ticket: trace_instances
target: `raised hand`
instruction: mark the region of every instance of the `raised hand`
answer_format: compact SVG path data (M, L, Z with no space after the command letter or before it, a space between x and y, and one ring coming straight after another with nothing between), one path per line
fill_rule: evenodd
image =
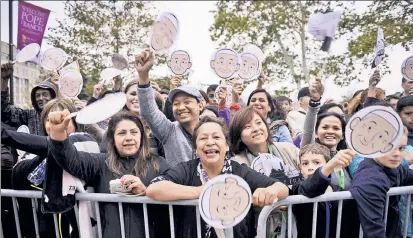
M380 82L381 78L380 72L379 68L376 68L376 69L372 75L369 80L369 86L372 87L376 87L379 82Z
M67 129L71 120L71 117L69 116L70 112L66 109L62 111L54 111L49 113L46 125L46 131L49 131L49 135L51 139L59 141L63 141L68 137L67 133Z
M325 88L323 84L322 79L318 78L317 79L310 83L309 89L310 97L311 100L317 102L319 101L324 93Z
M99 84L101 83L97 84L96 84L93 89L93 93L92 97L93 97L97 99L101 93L103 89L103 84Z
M178 76L173 76L170 80L170 88L171 90L180 86L182 82L181 83L181 78Z
M1 66L1 77L2 79L6 79L8 80L13 72L13 68L14 64L10 62L9 63L3 64Z
M149 72L152 67L154 63L154 56L152 51L149 50L151 49L145 49L145 50L141 52L138 56L135 57L135 66L139 74L143 73L145 74L149 73Z

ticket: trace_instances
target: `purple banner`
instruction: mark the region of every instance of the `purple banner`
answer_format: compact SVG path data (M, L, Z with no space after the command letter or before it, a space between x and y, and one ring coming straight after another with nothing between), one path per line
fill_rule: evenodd
M49 16L50 10L42 8L32 4L23 1L19 1L18 8L18 26L17 45L17 49L20 50L30 43L37 43L41 46L45 30Z

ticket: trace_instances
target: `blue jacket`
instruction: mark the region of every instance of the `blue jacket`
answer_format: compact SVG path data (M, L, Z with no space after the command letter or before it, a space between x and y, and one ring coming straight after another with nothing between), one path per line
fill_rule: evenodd
M381 237L400 237L402 228L400 222L398 209L399 196L393 196L389 197L389 202L387 222L387 228L385 229L384 217L385 205L387 193L391 187L407 186L413 184L413 171L403 166L400 166L394 169L388 168L383 166L372 159L364 159L359 165L351 186L349 190L357 203L359 218L363 231L364 237L380 238Z

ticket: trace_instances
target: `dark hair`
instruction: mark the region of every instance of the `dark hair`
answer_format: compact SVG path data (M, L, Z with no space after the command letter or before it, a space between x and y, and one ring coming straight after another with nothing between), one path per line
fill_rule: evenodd
M318 114L321 114L326 113L332 108L336 107L340 108L344 113L343 108L343 106L339 104L333 103L326 103L328 104L323 104L320 108Z
M71 113L76 112L78 111L73 103L69 99L61 98L57 98L50 100L44 107L41 113L40 118L41 126L41 130L45 136L49 135L47 134L45 124L47 120L49 113L55 111L62 111L66 109ZM72 121L75 127L75 130L78 131L83 130L83 127L77 124L73 116Z
M233 118L230 125L229 132L229 137L231 148L230 150L232 154L237 154L243 152L247 147L242 141L241 136L246 124L250 123L254 116L254 115L258 115L262 120L265 124L267 131L268 134L267 143L270 144L272 143L271 138L271 134L270 130L266 121L261 114L257 112L250 106L249 107L241 109Z
M271 95L264 89L255 89L249 96L247 103L247 106L249 106L253 95L257 93L265 93L267 98L267 100L271 110L268 115L268 117L272 120L270 121L281 120L285 120L285 117L282 111L280 110L276 110L276 108L273 102Z
M194 153L197 147L196 142L199 131L199 129L203 124L208 123L215 123L219 125L220 126L225 137L226 138L228 138L228 132L227 127L225 121L221 118L216 118L208 116L205 116L199 121L194 130L193 136L192 138Z
M306 145L300 149L299 156L300 163L301 163L301 159L303 155L310 153L317 155L323 155L326 162L328 162L331 158L330 150L325 146L321 144L317 143L312 143Z
M274 99L273 100L274 104L276 108L276 110L275 117L278 118L285 120L287 116L283 110L282 111L282 106L283 102L288 101L290 105L292 102L293 101L289 98L285 96L280 96Z
M200 113L200 115L206 110L212 111L216 116L217 117L219 117L218 110L218 108L214 106L205 106Z
M347 145L345 141L345 134L346 122L343 116L333 112L326 112L328 113L321 114L317 116L317 120L315 128L315 132L317 135L317 132L322 120L328 117L332 116L337 118L340 120L342 129L342 139L337 145L337 151L345 149L347 149ZM316 142L321 144L319 140L317 139L316 138Z
M125 94L126 94L130 87L134 85L137 85L138 84L138 80L131 80L125 87L123 91Z
M207 94L210 94L208 93L212 91L215 92L215 91L218 86L217 84L214 84L210 85L207 89Z
M407 81L407 79L403 77L402 78L402 83L406 83Z
M208 97L207 92L206 94L203 90L199 90L199 91L203 97L206 103L209 103L210 102Z
M405 96L407 97L402 97L398 102L396 107L396 111L399 113L401 113L405 107L413 106L413 96Z
M148 165L153 155L150 154L149 143L148 137L146 135L145 131L144 126L140 118L131 112L127 111L121 111L113 116L110 120L108 125L107 134L107 158L106 163L109 169L116 174L121 175L121 170L123 166L119 159L120 156L116 148L115 143L115 131L118 124L122 121L127 120L131 121L136 124L140 131L140 146L137 157L138 161L135 162L133 174L137 176L145 176L149 165ZM155 160L153 160L155 170L159 170L159 163Z
M133 80L129 82L125 87L123 91L125 94L126 94L130 87L134 85L137 85L138 84L138 80ZM124 110L129 111L129 109L125 103L125 106L123 108Z

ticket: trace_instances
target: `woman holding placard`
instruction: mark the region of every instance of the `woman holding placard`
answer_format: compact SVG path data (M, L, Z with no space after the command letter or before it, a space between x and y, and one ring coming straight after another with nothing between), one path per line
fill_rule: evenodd
M247 105L252 106L265 118L267 123L270 125L271 131L271 135L272 141L277 142L288 142L293 143L290 132L284 119L285 117L281 111L277 111L270 94L264 89L255 89L250 95L248 99Z
M148 197L158 200L166 201L186 199L199 199L206 182L223 174L230 175L236 175L246 181L251 190L253 204L259 206L271 205L275 200L285 198L288 194L288 188L277 180L270 178L259 173L228 158L227 155L229 148L226 138L225 122L218 118L213 118L206 116L200 120L194 132L193 141L194 149L198 158L185 162L179 164L161 176L153 180L147 190ZM178 237L196 237L197 232L197 228L195 207L185 206L182 210L174 209L174 213L181 219L176 219L176 229ZM250 210L245 218L241 220L239 224L232 224L228 221L236 221L235 217L226 217L222 222L228 227L234 226L234 237L254 237L256 231L252 220L253 216L253 210ZM225 182L231 188L221 194L223 196L228 195L231 200L233 191L238 191L243 194L244 189L239 188L240 183L228 177ZM202 237L215 237L213 233L217 233L220 229L216 227L215 229L205 225L204 217L201 222L201 231ZM213 215L218 209L218 213L224 211L220 207L216 208L213 207L213 200L208 209L213 217L217 216L223 218L217 214ZM242 198L236 199L234 205L238 207L245 203L244 199L249 196L242 196ZM231 210L232 206L227 208Z
M145 133L143 124L137 116L129 112L120 112L113 116L110 121L107 133L108 145L108 153L102 154L79 152L74 146L69 143L66 131L70 120L69 111L54 111L49 116L48 121L50 130L49 151L58 162L61 167L71 174L81 179L94 188L96 193L108 193L112 191L112 184L120 183L121 187L125 187L125 192L143 195L150 181L161 173L166 172L169 166L161 159L150 154L148 139ZM143 210L142 204L123 204L126 237L145 237ZM117 204L109 203L101 203L100 210L102 221L102 231L103 237L112 238L121 236L121 228L119 224L119 213ZM156 228L157 226L169 223L167 214L162 212L163 206L149 206L149 225L150 231L156 237L169 237L169 229Z

